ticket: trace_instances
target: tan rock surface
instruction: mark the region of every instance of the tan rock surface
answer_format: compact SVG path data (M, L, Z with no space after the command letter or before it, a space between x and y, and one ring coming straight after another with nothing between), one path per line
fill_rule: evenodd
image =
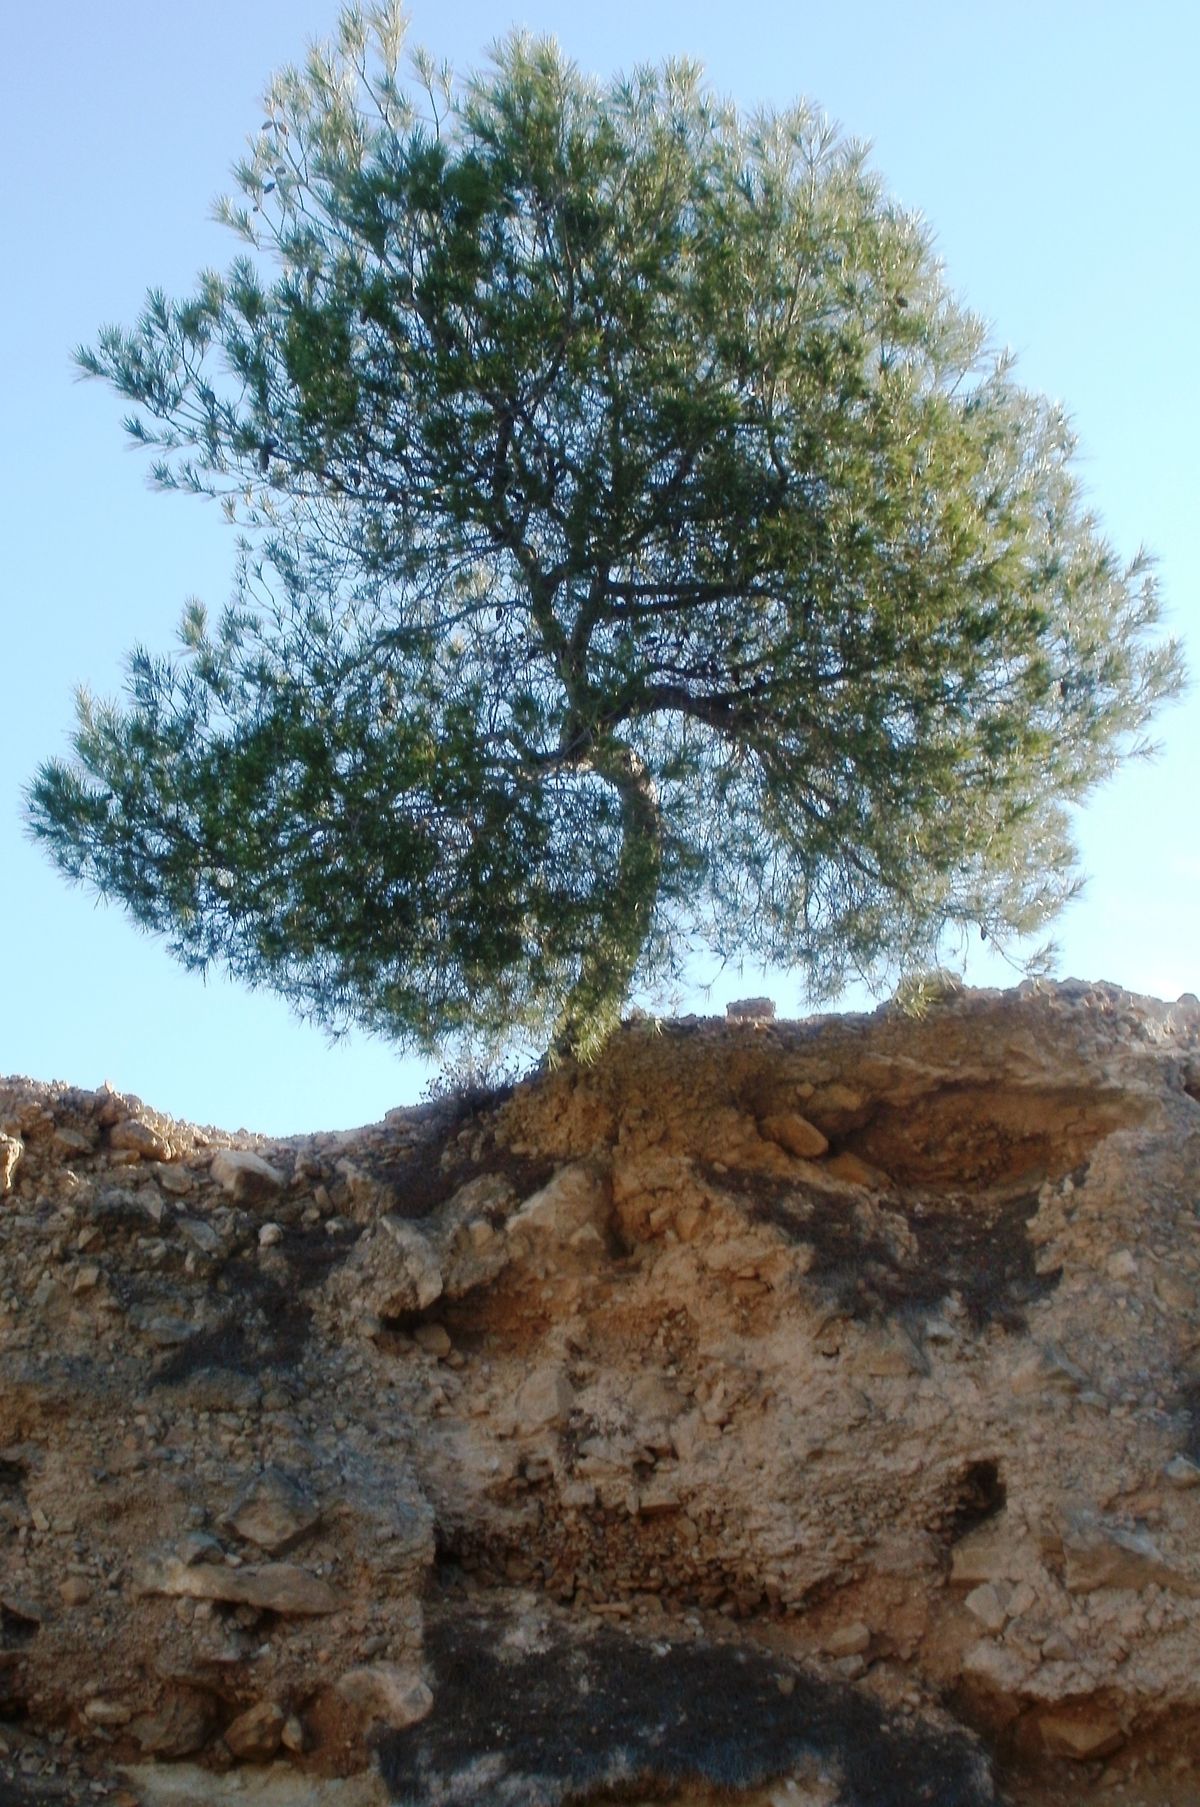
M1200 1009L1071 985L953 998L921 1023L898 1017L628 1027L594 1070L563 1068L486 1107L422 1106L360 1131L270 1143L171 1122L131 1099L13 1080L0 1087L0 1772L14 1802L85 1799L94 1781L144 1800L548 1806L639 1774L653 1799L825 1804L1180 1803L1200 1792L1200 1268Z

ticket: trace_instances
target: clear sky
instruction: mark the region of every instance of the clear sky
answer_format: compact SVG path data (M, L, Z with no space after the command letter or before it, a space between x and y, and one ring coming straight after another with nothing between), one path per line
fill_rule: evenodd
M122 656L136 641L166 651L188 595L219 607L228 596L235 546L214 504L149 492L143 458L123 448L120 402L100 384L75 384L68 354L105 322L132 323L150 283L183 294L200 266L227 263L236 246L208 217L233 161L261 118L258 100L270 72L333 26L337 0L215 0L190 8L155 0L60 0L52 8L21 7L6 29L7 93L1 128L5 182L3 541L0 586L0 1070L94 1086L105 1078L182 1117L278 1132L356 1124L419 1096L426 1071L382 1044L354 1038L333 1047L268 996L189 976L120 912L67 887L22 833L20 789L41 757L64 750L75 682L109 694L120 686ZM1145 542L1158 555L1169 618L1200 681L1200 556L1196 547L1200 244L1196 183L1200 7L1187 0L1006 0L1002 8L959 0L865 0L820 6L779 0L615 0L583 8L557 0L414 0L412 39L465 68L514 23L557 35L570 55L597 74L682 52L703 61L715 86L746 106L807 95L874 147L874 161L897 198L930 220L955 288L1017 352L1023 381L1066 401L1076 424L1089 497L1122 554ZM1060 973L1111 980L1169 998L1200 987L1196 900L1200 887L1200 690L1160 719L1161 759L1129 769L1085 811L1078 829L1090 886L1059 924ZM719 974L704 1010L765 986L791 1015L805 1008L794 980ZM977 983L1010 982L981 956L967 975Z

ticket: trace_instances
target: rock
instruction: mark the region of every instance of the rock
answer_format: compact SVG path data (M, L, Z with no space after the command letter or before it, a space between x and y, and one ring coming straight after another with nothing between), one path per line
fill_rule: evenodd
M284 1175L262 1157L251 1151L222 1148L213 1156L210 1171L213 1178L236 1203L261 1204L276 1196L285 1184Z
M654 1475L639 1488L637 1496L637 1511L644 1517L678 1512L685 1503L685 1497L680 1488L677 1476L670 1473L659 1472Z
M1051 1756L1085 1762L1109 1756L1124 1744L1126 1735L1119 1722L1105 1713L1090 1713L1085 1707L1068 1712L1052 1712L1041 1715L1038 1721L1038 1731L1044 1749Z
M547 1242L566 1243L582 1229L603 1227L609 1213L609 1200L604 1186L591 1163L581 1162L562 1167L545 1186L525 1200L508 1224L510 1237L540 1244Z
M181 1214L176 1220L176 1226L179 1232L198 1252L208 1255L216 1254L221 1249L221 1238L213 1225L201 1219Z
M401 1730L424 1719L431 1710L434 1698L431 1690L417 1671L386 1663L350 1669L337 1683L338 1691L347 1703L394 1730Z
M128 1728L145 1755L174 1759L189 1755L203 1748L214 1729L216 1714L209 1696L195 1694L178 1695L155 1714L142 1715L132 1720Z
M298 1715L293 1714L286 1719L281 1730L281 1742L284 1748L296 1755L304 1754L308 1743L303 1723Z
M871 1331L865 1337L854 1361L855 1371L874 1377L909 1378L929 1372L929 1359L904 1324L892 1323Z
M962 1669L965 1676L988 1691L997 1695L1011 1697L1019 1694L1029 1675L1030 1663L1020 1653L988 1638L981 1640L967 1650L962 1660Z
M163 1191L174 1196L186 1196L194 1190L195 1182L191 1173L183 1165L175 1164L155 1163L152 1169L154 1180Z
M59 1584L58 1592L65 1605L71 1607L82 1605L91 1599L93 1590L91 1585L83 1576L69 1576Z
M428 1238L419 1227L394 1215L386 1215L380 1221L381 1234L372 1238L370 1266L373 1308L382 1316L396 1316L415 1310L425 1310L441 1296L444 1284L441 1262Z
M862 1620L854 1620L836 1628L822 1638L821 1647L825 1654L836 1659L864 1655L870 1648L872 1637L871 1628Z
M205 1562L188 1564L175 1557L151 1559L140 1565L136 1575L138 1590L145 1593L242 1604L287 1615L321 1615L339 1611L346 1602L328 1582L294 1565L283 1563L235 1568Z
M986 1582L970 1591L964 1601L965 1608L989 1631L995 1633L1002 1630L1008 1619L1007 1605L1008 1589L1005 1583Z
M760 1119L759 1127L763 1136L799 1158L813 1159L825 1155L829 1146L827 1136L796 1111L781 1111L769 1114Z
M268 1762L275 1756L280 1746L288 1716L276 1702L264 1701L239 1715L224 1730L224 1741L235 1757L246 1762Z
M91 1723L104 1727L115 1729L128 1725L133 1718L133 1710L124 1702L108 1699L102 1696L94 1696L85 1703L83 1710L84 1717Z
M185 1343L198 1333L199 1326L187 1319L172 1313L158 1312L152 1307L137 1307L130 1314L130 1325L158 1346L165 1349L175 1348Z
M971 1587L1016 1577L1021 1571L1023 1555L1021 1546L1023 1541L1009 1521L1006 1514L986 1523L962 1537L954 1544L951 1555L950 1581Z
M274 1554L279 1554L297 1542L320 1522L320 1509L308 1491L297 1479L274 1467L268 1467L245 1487L222 1522L241 1537Z
M423 1351L440 1359L450 1355L452 1348L452 1340L444 1325L437 1323L425 1323L415 1327L412 1333L414 1340Z
M1019 1362L1012 1375L1011 1390L1018 1397L1044 1392L1077 1393L1086 1386L1087 1376L1082 1369L1054 1344L1047 1344Z
M1075 1511L1066 1515L1063 1535L1064 1583L1070 1593L1084 1594L1103 1588L1141 1589L1154 1584L1189 1597L1200 1597L1200 1578L1192 1577L1165 1561L1150 1534L1111 1523L1088 1511Z
M875 1191L888 1191L892 1183L886 1173L851 1151L841 1151L823 1162L823 1172L849 1184L871 1189Z
M267 1222L260 1227L257 1239L260 1247L267 1248L278 1246L284 1240L284 1232L282 1226L275 1222Z
M7 1194L11 1189L14 1174L24 1152L24 1144L20 1138L0 1133L0 1195Z
M1181 1453L1174 1456L1166 1464L1163 1471L1166 1478L1176 1488L1187 1489L1200 1485L1200 1464Z
M546 1365L534 1370L522 1383L516 1395L513 1406L515 1427L519 1435L529 1435L565 1422L575 1402L574 1392L564 1372L558 1366Z
M140 1160L168 1162L172 1152L169 1143L150 1125L136 1118L127 1118L114 1124L109 1133L109 1148L133 1153Z
M94 1130L90 1133L68 1125L61 1125L56 1128L53 1139L54 1149L69 1160L75 1156L88 1156L95 1152L97 1140Z
M1189 1281L1182 1275L1168 1271L1155 1275L1154 1290L1159 1300L1168 1310L1178 1313L1190 1313L1196 1309L1199 1295L1195 1284Z

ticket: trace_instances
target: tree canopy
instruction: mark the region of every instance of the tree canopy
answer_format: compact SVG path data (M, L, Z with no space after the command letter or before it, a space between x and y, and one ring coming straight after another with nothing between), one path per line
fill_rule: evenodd
M194 967L218 960L334 1028L354 1020L415 1046L524 1034L587 1057L601 1044L632 987L669 974L695 945L803 970L813 997L835 995L847 976L926 966L967 929L1003 942L1038 929L1072 893L1077 874L1068 811L1134 747L1154 705L1179 685L1176 649L1154 637L1156 588L1144 557L1122 564L1081 500L1063 412L1025 389L946 286L925 225L892 202L858 146L807 105L747 116L714 97L693 65L675 62L602 85L581 75L551 43L512 36L464 81L419 55L402 74L403 17L392 5L343 13L336 43L276 77L223 216L247 249L180 302L154 291L133 330L105 329L78 361L133 404L127 431L156 452L155 482L219 497L243 530L235 600L215 623L192 603L174 656L134 652L122 703L80 701L74 760L43 765L30 791L30 823L65 872L119 898Z

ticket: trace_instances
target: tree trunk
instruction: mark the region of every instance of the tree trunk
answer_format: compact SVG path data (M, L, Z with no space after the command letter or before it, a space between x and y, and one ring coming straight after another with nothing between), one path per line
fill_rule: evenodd
M577 762L577 770L594 772L610 783L620 796L622 841L614 880L600 907L595 941L583 954L579 974L556 1025L550 1056L552 1061L571 1056L585 1063L594 1060L617 1025L649 933L660 884L662 865L662 818L655 786L644 760L622 741L599 738Z

